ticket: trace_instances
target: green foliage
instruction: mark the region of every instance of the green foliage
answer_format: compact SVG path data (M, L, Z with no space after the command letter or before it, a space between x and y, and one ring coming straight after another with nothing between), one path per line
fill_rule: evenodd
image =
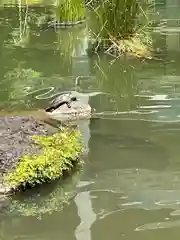
M77 162L79 155L83 150L80 138L80 134L79 131L71 129L62 129L62 131L51 136L32 136L33 143L42 148L40 154L26 155L22 156L15 170L9 173L6 180L9 187L16 189L30 187L47 182L54 180L62 176L64 172L70 170Z

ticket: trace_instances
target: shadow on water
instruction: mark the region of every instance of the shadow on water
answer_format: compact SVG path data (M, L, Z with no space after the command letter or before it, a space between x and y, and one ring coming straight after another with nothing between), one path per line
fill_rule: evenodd
M39 18L48 12L48 8L38 7L29 7L28 12L34 21L26 22L23 38L20 34L21 30L18 8L0 9L1 14L0 37L0 85L0 104L1 110L21 112L44 107L52 97L60 91L72 90L99 113L99 117L83 123L81 129L89 148L82 175L74 174L63 185L60 181L55 185L47 185L43 188L9 200L6 207L6 211L2 210L0 221L1 229L1 239L55 239L59 238L66 239L88 240L116 238L121 239L161 239L165 240L170 238L179 239L180 211L180 194L179 187L180 181L179 140L180 118L179 45L179 32L172 35L154 32L154 46L162 50L160 61L156 60L128 59L124 58L114 61L109 57L90 57L86 56L87 40L87 27L65 30L40 29L37 23ZM167 4L168 11L165 11L165 6L159 5L155 11L160 11L162 18L170 18L178 12ZM23 10L21 18L25 18L27 12ZM68 199L68 204L63 202ZM94 94L98 92L103 94Z

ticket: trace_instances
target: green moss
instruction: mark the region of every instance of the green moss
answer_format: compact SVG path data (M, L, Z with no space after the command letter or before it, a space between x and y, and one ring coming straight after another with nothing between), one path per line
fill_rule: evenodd
M7 174L6 182L10 188L17 189L29 187L33 187L36 185L54 180L62 176L64 172L69 170L77 163L79 155L83 150L81 142L80 135L79 131L71 129L62 129L62 131L51 136L33 136L32 139L34 144L42 148L41 154L26 155L22 156L15 170Z

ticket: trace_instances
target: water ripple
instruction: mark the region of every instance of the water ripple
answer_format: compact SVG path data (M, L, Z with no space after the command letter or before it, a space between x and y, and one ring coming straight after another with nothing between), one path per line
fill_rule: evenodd
M169 105L155 105L147 106L146 105L138 107L141 109L153 109L158 108L159 109L166 108L170 108L173 106Z
M161 222L149 223L138 227L134 230L137 231L152 230L158 229L162 228L160 229L168 228L179 227L180 225L180 220L174 220L176 221L171 221Z
M101 94L105 94L105 95L108 93L99 92L101 91L96 91L84 93L79 92L75 91L68 90L66 91L59 91L53 94L49 95L51 92L55 91L55 87L51 87L43 88L39 90L35 90L31 92L28 92L28 90L32 87L26 87L26 94L23 96L29 96L29 95L33 96L36 92L35 98L41 100L39 99L43 100L52 98L57 96L61 93L73 92L71 93L73 94L78 97L78 96L85 97L90 97L95 96ZM40 92L44 91L45 91L45 93L39 94L36 93Z
M31 89L31 87L26 87L26 89L25 89L27 93L23 96L35 95L33 94L40 92L45 91L45 93L39 94L34 97L37 99L48 99L56 96L59 95L59 92L51 95L49 96L45 96L47 95L55 90L55 87L50 87L44 88L37 90L31 91L33 92L28 92L29 89Z

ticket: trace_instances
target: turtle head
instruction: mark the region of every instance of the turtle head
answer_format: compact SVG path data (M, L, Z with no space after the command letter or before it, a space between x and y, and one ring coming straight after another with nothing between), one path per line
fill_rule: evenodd
M77 101L77 97L71 97L71 101Z
M49 107L44 110L47 112L52 112L56 109L53 107Z

